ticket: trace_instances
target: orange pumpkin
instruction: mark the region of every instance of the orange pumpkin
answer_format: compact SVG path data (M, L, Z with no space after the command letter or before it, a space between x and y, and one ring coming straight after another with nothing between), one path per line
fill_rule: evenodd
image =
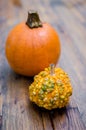
M59 58L60 54L60 43L58 34L56 32L52 26L47 23L42 23L39 18L38 14L35 12L29 12L28 14L28 18L26 23L22 22L23 23L20 23L13 28L9 34L6 43L6 55L8 62L14 71L20 74L27 76L33 76L37 74L45 68L49 66L49 64L53 63L56 64Z

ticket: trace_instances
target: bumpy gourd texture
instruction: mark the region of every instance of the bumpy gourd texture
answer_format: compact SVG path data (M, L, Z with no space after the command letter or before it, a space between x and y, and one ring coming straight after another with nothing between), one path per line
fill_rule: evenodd
M29 92L30 100L36 104L40 107L43 107L50 110L54 108L61 108L67 105L69 100L69 98L72 94L72 89L71 85L70 80L67 73L66 73L60 68L55 68L55 72L54 75L51 75L50 72L50 68L51 67L47 68L43 71L42 71L37 75L34 77L34 81L29 88Z

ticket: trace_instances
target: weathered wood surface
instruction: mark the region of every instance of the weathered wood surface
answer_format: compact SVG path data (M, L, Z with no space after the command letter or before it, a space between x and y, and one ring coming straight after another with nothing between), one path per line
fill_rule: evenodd
M86 0L42 0L44 1L38 0L0 0L0 130L85 130L86 128ZM38 11L40 15L42 20L49 22L58 32L61 40L62 50L61 57L59 62L59 66L63 68L69 75L70 76L73 87L73 94L70 102L68 106L64 109L59 110L57 109L50 111L43 110L34 105L29 101L28 94L28 87L34 79L27 77L27 78L14 73L9 66L5 57L5 50L4 52L5 43L8 33L11 29L13 26L22 21L27 19L27 13L29 9L34 9Z

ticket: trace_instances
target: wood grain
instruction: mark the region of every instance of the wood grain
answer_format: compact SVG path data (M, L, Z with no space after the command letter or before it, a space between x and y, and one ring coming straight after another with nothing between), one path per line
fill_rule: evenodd
M9 0L16 6L21 7L22 5L20 0Z
M84 0L69 0L55 0L42 0L44 1L38 0L7 0L9 1L4 0L0 0L0 130L85 130L86 128L86 72L86 18L86 1ZM22 21L26 21L27 17L27 14L29 9L33 9L37 10L40 15L41 19L41 20L49 22L56 30L58 33L60 37L61 43L61 56L58 64L56 65L61 67L69 74L73 88L73 94L70 101L69 105L65 108L61 109L57 109L50 111L45 110L38 107L34 104L29 101L28 92L28 88L31 83L32 83L33 79L33 78L21 76L13 72L8 64L8 63L5 56L5 45L7 36L9 31L18 23Z

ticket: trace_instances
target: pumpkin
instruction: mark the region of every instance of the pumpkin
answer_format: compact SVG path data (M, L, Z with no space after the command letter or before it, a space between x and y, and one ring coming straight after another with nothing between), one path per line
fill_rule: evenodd
M38 12L30 11L28 14L28 18L26 23L24 22L20 23L13 28L8 35L6 43L6 55L8 62L13 70L17 73L27 76L33 76L37 74L45 68L49 66L49 64L53 63L55 64L58 62L60 54L60 42L59 37L57 33L53 27L47 23L42 23L39 18L39 15L36 13Z
M55 68L53 64L50 67L46 68L45 69L45 70L40 72L39 74L34 77L34 81L29 87L29 96L30 100L36 104L40 107L42 107L49 110L56 108L60 108L64 107L68 104L69 100L69 98L72 94L72 88L68 74L65 72L60 68Z

